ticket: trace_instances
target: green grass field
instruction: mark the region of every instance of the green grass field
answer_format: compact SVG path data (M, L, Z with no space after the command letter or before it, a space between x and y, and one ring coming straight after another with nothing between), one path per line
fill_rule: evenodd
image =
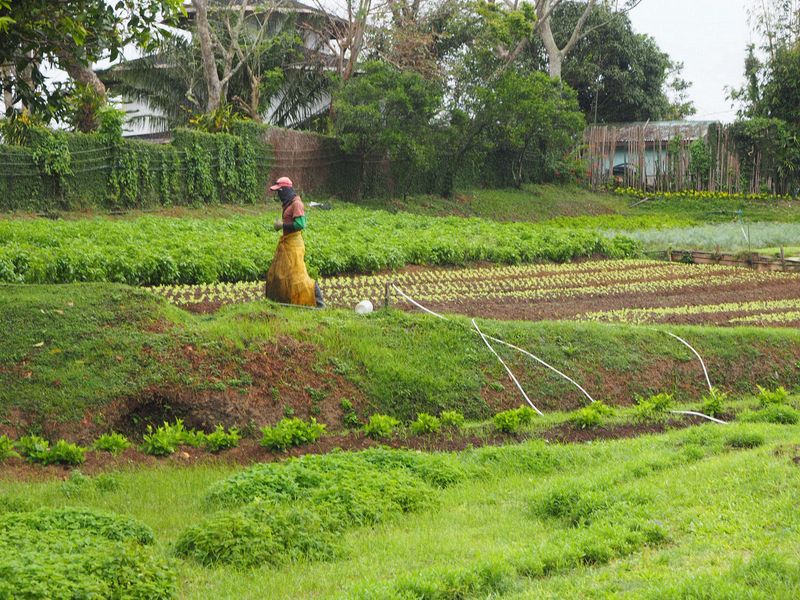
M278 565L240 569L234 565L202 566L193 559L175 559L175 544L182 531L216 514L204 500L209 486L236 472L232 467L160 467L115 473L102 484L88 478L42 483L4 482L2 501L6 506L74 506L113 511L134 517L155 531L157 552L173 561L179 598L517 598L612 597L795 598L800 590L800 520L795 504L800 475L797 465L798 426L709 425L659 436L575 446L549 446L538 442L469 451L450 459L465 472L462 480L444 489L426 488L428 506L407 514L398 514L374 526L349 528L336 539L336 558L319 561L302 559ZM250 538L232 533L229 544Z
M192 316L141 290L110 284L75 284L59 286L0 286L0 318L14 334L0 339L0 415L29 427L53 419L76 422L90 412L102 428L101 411L115 400L144 398L152 387L196 389L209 396L245 393L251 389L279 387L279 395L298 397L306 410L313 398L303 381L264 381L270 377L248 369L248 357L258 356L278 340L296 340L309 345L302 351L305 371L295 377L339 375L363 395L369 409L408 419L418 413L457 409L472 417L485 417L498 407L518 404L519 396L503 369L463 317L446 324L427 315L390 311L360 317L349 311L329 310L320 313L259 302L227 308L210 316ZM597 398L619 405L630 404L635 396L671 392L683 403L699 399L704 383L699 364L687 349L664 334L671 330L691 340L706 360L716 385L738 394L754 393L757 385L799 385L800 333L792 329L673 327L639 327L590 323L481 321L482 330L526 348L580 381ZM584 402L580 392L560 378L511 350L500 350L526 387L533 392L544 410L574 409ZM203 366L196 366L197 355L186 348L202 350Z
M613 411L592 406L577 389L538 364L507 349L497 348L544 415L503 434L494 415L524 403L516 387L464 316L443 322L424 314L391 309L362 316L343 310L309 311L259 301L197 316L178 309L145 290L116 283L71 283L59 285L0 285L0 598L284 598L424 600L571 598L791 599L800 597L800 424L800 332L793 329L478 320L483 331L525 348L574 378ZM365 270L411 262L456 262L480 248L497 247L499 232L514 232L514 239L486 259L516 261L543 257L511 255L538 248L538 238L592 255L585 243L614 231L669 244L699 231L722 237L738 218L766 224L761 247L773 248L798 226L800 211L787 204L651 201L632 208L623 198L554 186L532 186L522 190L474 190L451 199L411 198L381 206L399 214L343 205L339 214L374 229L351 244L347 219L333 218L313 235L326 231L325 265L363 264ZM276 211L270 207L209 207L117 216L67 215L56 224L23 214L0 216L0 226L14 247L13 271L55 273L64 280L97 267L92 249L102 240L113 257L115 244L130 243L150 252L138 229L171 230L163 239L184 238L178 257L198 254L197 274L246 268L211 243L220 228L228 246ZM245 437L240 448L214 456L193 447L159 459L134 450L112 459L91 450L83 467L42 466L8 454L24 434L89 443L101 432L122 431L138 446L147 425L182 417L190 427L239 426ZM257 445L258 429L289 415L318 419L329 426L318 447L328 452L285 460ZM394 415L402 422L390 442L397 446L464 450L457 452L423 452L372 445L364 452L336 451L356 447L365 434L342 418L345 399L362 422L375 413ZM434 434L414 433L409 424L422 412L438 415L448 409L465 414L466 426ZM716 411L728 424L700 423L650 407L646 397L663 392L675 395L670 409ZM697 357L665 332L688 338L705 359L713 384L729 394L719 407L702 399L708 392ZM55 253L53 231L82 231L84 248L49 264L43 257ZM154 272L173 263L146 260L136 264ZM22 249L21 231L36 243ZM451 244L438 243L443 230Z

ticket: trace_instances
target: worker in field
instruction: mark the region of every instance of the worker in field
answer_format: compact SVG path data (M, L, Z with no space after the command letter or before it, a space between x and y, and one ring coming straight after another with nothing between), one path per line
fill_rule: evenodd
M287 177L279 177L269 189L276 192L282 206L282 217L274 222L274 229L282 233L275 255L266 277L266 296L271 300L282 303L323 307L322 293L317 283L309 277L304 260L305 248L301 231L307 226L303 202L294 189L292 180Z

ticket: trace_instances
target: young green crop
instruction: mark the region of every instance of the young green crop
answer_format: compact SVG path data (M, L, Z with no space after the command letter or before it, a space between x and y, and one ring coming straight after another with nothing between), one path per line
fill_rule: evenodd
M116 455L121 453L131 445L130 441L123 435L119 433L113 433L100 435L93 445L94 449L111 453Z
M400 424L398 420L388 415L373 414L369 418L368 422L364 426L364 433L369 437L375 439L383 439L391 437Z
M158 216L124 220L105 219L0 221L0 283L61 283L75 281L112 281L140 285L186 284L259 280L268 269L278 239L265 225L265 217L236 216L218 219L193 219ZM640 247L622 236L612 239L588 230L556 230L540 225L521 223L499 224L478 219L432 218L420 221L416 216L404 213L396 214L353 207L339 208L312 216L306 233L307 259L312 276L399 268L407 264L461 265L476 261L515 263L546 261L564 262L574 258L601 255L617 258L637 256ZM366 224L353 230L352 223Z
M326 429L326 425L319 423L312 417L308 422L298 418L284 418L273 427L265 427L261 429L262 435L261 445L273 450L285 451L291 447L312 443L319 439Z

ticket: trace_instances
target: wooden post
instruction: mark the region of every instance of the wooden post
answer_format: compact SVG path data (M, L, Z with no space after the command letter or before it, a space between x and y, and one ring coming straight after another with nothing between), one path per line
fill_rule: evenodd
M780 252L781 270L785 272L786 271L785 256L784 248L782 245L780 248Z
M390 300L390 290L391 282L386 282L385 287L384 308L387 309L389 308Z

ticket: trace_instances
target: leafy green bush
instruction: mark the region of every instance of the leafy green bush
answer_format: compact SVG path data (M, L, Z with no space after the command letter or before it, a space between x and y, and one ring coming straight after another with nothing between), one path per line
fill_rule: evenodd
M0 435L0 463L10 457L18 457L20 456L14 449L15 446L13 441L5 435Z
M295 506L280 506L257 502L239 511L224 511L184 531L176 542L176 555L186 558L191 558L203 565L226 564L247 568L267 564L275 565L300 559L307 560L324 560L336 556L337 543L331 528L316 510Z
M34 512L10 512L0 515L0 598L170 598L174 596L176 580L172 564L160 558L156 552L147 547L154 542L153 531L129 517L82 509L66 508L62 509L40 509Z
M233 448L237 446L241 437L237 428L231 428L226 433L224 426L218 425L213 433L204 435L204 445L210 452L218 452L222 450Z
M441 426L441 422L439 418L426 413L419 413L416 420L410 424L411 431L416 435L431 434L440 432Z
M355 453L345 452L322 455L307 455L280 463L272 463L256 465L211 486L205 500L211 505L227 507L244 505L258 498L275 503L300 499L326 498L326 502L347 505L345 512L368 522L372 522L367 515L381 513L381 505L390 504L402 513L418 505L417 491L427 486L446 487L464 479L465 473L455 456L377 448ZM385 497L369 499L377 487Z
M599 412L598 412L589 406L575 412L574 414L570 416L569 421L571 424L581 429L587 429L599 427L602 423L603 419Z
M49 452L50 446L48 441L36 435L22 436L16 443L16 447L20 454L27 459L33 462L37 462L44 463Z
M154 431L150 425L147 426L147 433L143 437L142 451L149 455L162 456L173 454L177 449L180 444L184 443L186 432L184 428L182 420L179 419L172 425L165 423Z
M462 429L465 422L465 418L463 414L457 411L443 411L440 415L440 419L442 427L458 430Z
M727 393L724 392L712 386L709 393L703 396L702 401L701 412L709 416L716 417L722 416L724 408L724 404L727 398Z
M667 418L673 403L673 395L666 393L660 393L645 399L640 397L636 398L637 404L635 411L635 418L640 421L662 421Z
M125 450L130 447L131 443L125 436L119 433L114 433L110 434L103 434L97 438L93 445L94 449L97 450L111 453L115 455L122 453Z
M386 415L375 414L370 416L368 423L364 425L364 431L367 436L374 439L384 439L392 436L400 423L397 419Z
M163 456L173 454L180 445L188 445L197 448L207 446L207 436L204 432L197 430L187 430L181 419L177 419L173 425L166 422L155 430L148 424L147 433L143 437L142 452L157 456Z
M516 433L522 425L527 425L533 422L536 412L528 406L522 406L516 409L512 409L498 413L494 417L494 425L497 430L504 433Z
M725 440L725 445L731 448L744 449L749 449L758 447L764 444L765 440L764 436L761 434L756 432L740 431L727 436Z
M349 528L384 522L404 513L416 511L431 506L436 500L434 487L444 488L463 480L465 472L454 455L436 455L380 448L356 453L342 452L323 455L309 455L279 463L257 465L213 485L205 498L210 506L226 508L184 532L178 541L177 554L193 558L202 564L225 563L248 567L260 564L275 564L294 559L319 560L337 555L339 533Z
M537 414L533 409L528 406L522 406L517 409L517 413L519 417L520 423L522 425L528 425L532 423L537 415Z
M511 409L495 414L493 422L496 430L503 433L513 433L517 432L520 426L520 417L519 412L515 409Z
M82 448L75 444L66 442L65 440L59 440L46 454L43 461L46 464L61 464L74 466L82 464L85 460L86 449Z
M312 417L308 423L299 418L284 418L273 427L265 427L261 429L262 435L261 445L271 449L284 451L291 447L316 442L326 430L326 425L319 423Z
M761 406L765 408L771 405L782 404L787 404L789 400L789 393L784 387L780 386L773 390L769 390L760 386L757 386L759 390L758 400Z
M577 411L570 417L569 422L582 429L598 427L603 424L603 417L613 414L613 410L601 401L597 401Z
M788 425L796 424L800 422L800 411L789 406L779 405L771 405L756 413L758 417L756 420L772 423Z
M190 430L183 430L179 437L180 441L180 444L187 445L194 448L198 448L206 446L206 435L203 431L192 429Z

